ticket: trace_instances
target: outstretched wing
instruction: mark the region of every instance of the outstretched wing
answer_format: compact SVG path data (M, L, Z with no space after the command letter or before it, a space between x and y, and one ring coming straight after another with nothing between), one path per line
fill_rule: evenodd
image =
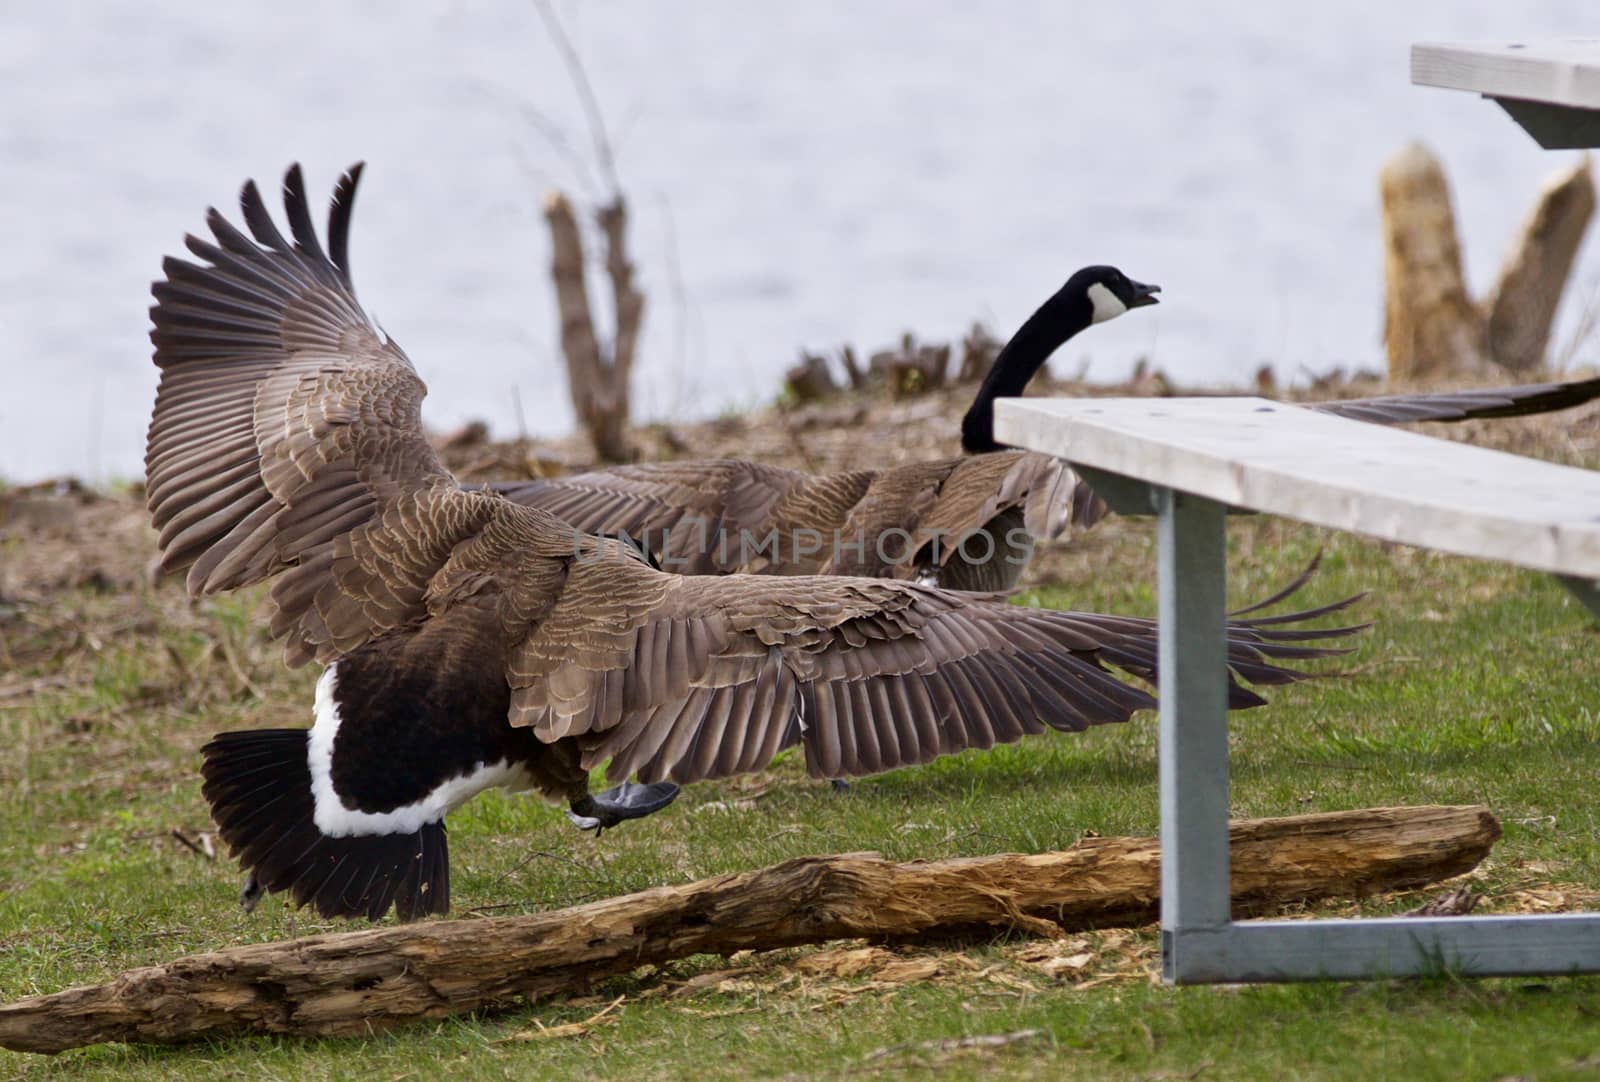
M737 459L717 459L625 465L557 478L491 484L486 487L517 504L542 509L582 531L613 536L625 534L666 570L684 574L723 574L744 571L791 574L813 571L826 554L817 548L797 545L796 530L828 537L833 527L842 524L876 475L871 470L817 475Z
M689 574L725 573L738 568L717 557L719 535L725 530L736 530L729 517L739 516L759 522L800 475L790 471L733 460L704 460L617 466L564 477L493 484L487 487L517 504L540 508L583 532L628 537L662 566Z
M661 569L686 574L753 572L794 575L814 573L914 578L933 561L949 575L939 580L951 588L990 591L1010 589L1025 564L1033 538L1055 538L1072 522L1082 527L1099 517L1092 493L1059 458L1024 452L1002 452L878 471L854 471L816 475L741 460L723 459L625 465L557 478L492 484L485 487L516 503L545 510L582 531L630 538L651 555ZM963 538L982 534L968 548L982 564L970 566L952 557Z
M1585 380L1533 384L1491 389L1394 395L1304 404L1304 408L1351 419L1383 424L1394 424L1421 421L1455 421L1523 416L1572 408L1600 397L1600 377Z
M804 743L809 770L818 777L869 774L969 747L987 747L1051 727L1070 731L1124 720L1155 702L1146 691L1120 680L1113 667L1153 681L1157 658L1155 621L1009 606L989 596L943 591L902 582L829 576L778 578L766 576L672 577L625 559L574 562L559 601L508 659L512 724L531 726L542 741L578 738L588 767L610 760L609 776L686 782L758 769L783 747ZM1352 634L1357 628L1310 630L1286 625L1344 607L1342 602L1306 613L1231 623L1227 653L1233 674L1259 684L1285 683L1305 675L1279 663L1338 652L1297 643ZM1245 708L1263 700L1231 678L1230 705Z
M484 516L488 498L463 495L425 440L419 410L426 388L399 347L386 339L358 306L349 275L348 230L360 165L341 177L330 211L326 252L315 234L298 165L285 175L284 197L291 236L280 234L253 181L243 186L241 206L249 237L212 209L207 220L215 240L185 239L196 261L167 258L164 280L154 283L151 338L162 377L146 444L147 498L167 569L187 569L190 592L207 593L257 582L292 567L274 588L276 633L291 635L291 661L347 651L378 632L417 618L428 581L458 535Z

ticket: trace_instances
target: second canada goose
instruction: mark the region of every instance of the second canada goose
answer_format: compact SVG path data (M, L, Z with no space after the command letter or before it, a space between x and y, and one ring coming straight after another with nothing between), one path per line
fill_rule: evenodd
M211 210L212 239L186 238L195 261L169 257L154 291L152 343L161 380L147 440L147 499L167 569L187 569L187 588L198 595L273 579L271 629L292 664L321 662L311 728L223 733L203 748L203 792L222 835L249 874L242 901L280 890L328 915L417 918L449 907L445 815L486 787L532 790L566 803L577 825L597 829L661 810L682 783L760 769L782 749L799 746L814 776L864 775L1045 731L1121 722L1155 700L1115 672L1156 679L1156 629L1153 620L1024 608L911 583L847 577L677 576L650 568L623 542L579 533L545 511L458 486L428 443L419 418L425 388L403 352L362 312L352 288L347 234L360 167L339 180L322 248L297 166L284 179L289 236L281 234L253 182L240 195L248 235ZM1307 675L1280 663L1336 652L1310 643L1358 631L1295 626L1348 601L1302 613L1233 620L1227 633L1231 707L1261 703L1239 680L1278 685ZM591 794L588 771L604 763L615 788Z
M828 474L811 473L736 459L688 460L618 466L552 479L494 483L488 487L519 503L541 507L581 529L632 538L662 566L678 573L848 574L918 580L956 589L1006 590L1015 586L1036 541L1054 539L1068 527L1088 528L1106 511L1088 484L1056 457L1004 448L994 437L994 400L1019 395L1056 349L1090 325L1157 302L1158 287L1134 281L1112 266L1090 266L1078 271L1024 323L998 354L961 423L962 457ZM1600 378L1479 390L1393 395L1307 404L1309 409L1381 424L1511 417L1569 408L1600 397Z
M956 589L996 591L1013 587L1036 537L1056 537L1070 520L1090 514L1092 495L1065 464L1052 456L1012 451L821 475L732 459L625 465L557 479L493 484L492 489L519 503L543 508L579 528L634 538L664 568L681 573L837 574L912 579ZM964 439L992 444L993 400L1019 393L1056 348L1089 326L1156 303L1160 287L1135 281L1115 267L1098 265L1081 268L1025 322L994 362L963 425Z

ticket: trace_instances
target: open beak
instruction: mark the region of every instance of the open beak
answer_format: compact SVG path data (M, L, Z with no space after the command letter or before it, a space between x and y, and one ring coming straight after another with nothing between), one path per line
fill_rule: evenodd
M1146 284L1129 280L1132 288L1132 299L1127 306L1131 308L1158 304L1158 298L1154 295L1160 292L1160 286L1152 284Z

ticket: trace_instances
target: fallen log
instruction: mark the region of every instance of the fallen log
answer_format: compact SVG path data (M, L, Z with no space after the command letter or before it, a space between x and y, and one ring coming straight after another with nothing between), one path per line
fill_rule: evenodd
M1072 929L1146 923L1158 912L1159 846L1152 838L1087 838L1067 851L893 863L869 854L799 858L755 871L719 876L541 914L397 926L231 948L125 973L109 982L29 998L0 1007L0 1048L48 1053L105 1041L173 1042L238 1034L347 1035L585 989L603 977L689 955L784 947L843 938L904 939L1002 927L1055 936ZM1236 913L1253 914L1288 903L1421 886L1466 872L1485 856L1501 831L1488 809L1475 807L1385 808L1234 822L1231 827L1232 887Z

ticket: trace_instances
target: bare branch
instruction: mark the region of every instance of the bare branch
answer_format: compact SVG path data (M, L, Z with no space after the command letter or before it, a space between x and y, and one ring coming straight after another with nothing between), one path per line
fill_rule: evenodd
M586 160L571 143L559 124L532 105L524 104L519 108L527 124L545 140L550 147L571 168L578 183L591 198L601 189Z
M585 113L596 156L615 196L620 198L621 187L616 170L612 146L606 131L602 112L587 75L585 67L565 31L549 0L532 0L567 68Z

